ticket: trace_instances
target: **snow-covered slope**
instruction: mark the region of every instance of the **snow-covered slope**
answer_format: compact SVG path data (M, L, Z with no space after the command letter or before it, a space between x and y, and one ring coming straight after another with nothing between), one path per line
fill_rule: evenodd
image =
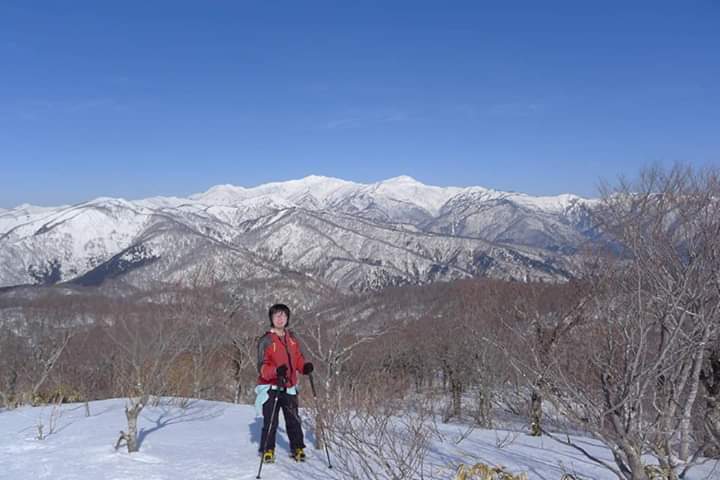
M313 175L302 179L270 183L250 188L221 185L187 198L157 197L134 201L102 197L75 205L54 208L25 205L0 212L0 287L27 284L50 284L72 280L95 284L134 273L134 284L140 288L145 281L175 281L187 275L186 269L211 260L222 267L232 263L234 273L263 279L270 272L293 270L341 288L362 289L480 275L505 278L563 280L573 271L570 255L588 236L588 213L594 202L571 195L536 197L475 187L441 187L425 185L406 175L371 184L363 184Z
M44 433L48 435L52 407L25 407L0 413L0 480L26 480L48 478L56 480L108 480L136 478L160 480L201 479L255 479L259 464L257 455L262 419L257 417L253 406L194 400L184 408L167 405L145 408L139 419L141 450L132 454L113 448L120 430L126 430L123 399L90 402L90 416L86 418L84 404L65 404L55 414L55 430L43 440L37 439L38 424L44 425ZM545 437L538 438L507 430L469 430L467 425L440 424L438 428L442 437L432 437L429 452L424 464L425 478L451 479L457 465L480 463L505 466L508 471L528 474L530 479L560 479L563 473L572 473L578 478L599 480L614 479L614 475L589 461L575 450ZM281 419L278 434L277 463L263 466L262 478L271 480L308 479L326 480L343 478L343 471L332 450L335 469L328 469L324 453L308 447L308 460L300 465L288 458L289 447ZM689 471L688 480L716 478L718 462L710 462ZM581 438L583 447L599 458L612 464L612 453L590 438ZM312 445L315 433L306 413L302 412L306 444Z

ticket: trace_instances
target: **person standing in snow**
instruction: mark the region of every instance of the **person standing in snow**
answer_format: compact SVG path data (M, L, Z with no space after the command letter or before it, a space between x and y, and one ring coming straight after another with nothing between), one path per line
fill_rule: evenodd
M305 461L303 432L298 411L297 389L298 373L309 375L313 370L313 364L305 361L298 339L287 329L290 318L290 310L285 304L275 304L268 309L271 329L262 336L258 343L258 354L257 365L259 375L256 390L256 407L262 411L264 421L260 443L260 452L265 463L272 463L275 458L275 442L280 408L282 411L290 443L291 455L296 461Z

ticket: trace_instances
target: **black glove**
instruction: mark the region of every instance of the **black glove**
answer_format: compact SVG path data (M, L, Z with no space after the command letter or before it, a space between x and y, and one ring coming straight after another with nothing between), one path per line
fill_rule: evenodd
M277 377L280 378L286 378L287 376L288 369L287 365L282 365L278 367L277 366L276 373Z
M310 362L306 362L303 367L302 373L305 375L307 375L313 372L314 368L313 364Z

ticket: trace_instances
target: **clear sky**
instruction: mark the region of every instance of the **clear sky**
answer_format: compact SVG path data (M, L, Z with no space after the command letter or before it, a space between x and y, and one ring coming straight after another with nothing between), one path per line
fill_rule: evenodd
M423 1L128 1L0 1L0 208L27 202L42 205L72 203L104 195L131 199L157 195L188 195L224 183L246 186L318 174L366 183L404 174L433 185L473 185L538 194L574 193L595 196L598 179L633 173L646 164L682 161L698 165L720 164L720 1Z

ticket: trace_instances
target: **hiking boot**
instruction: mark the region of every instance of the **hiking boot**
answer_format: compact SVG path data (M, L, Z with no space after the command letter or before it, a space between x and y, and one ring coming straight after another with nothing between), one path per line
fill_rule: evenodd
M300 462L304 462L306 459L306 455L303 448L296 448L291 456L295 461Z
M275 461L275 454L274 449L267 449L263 454L263 463L274 463Z

